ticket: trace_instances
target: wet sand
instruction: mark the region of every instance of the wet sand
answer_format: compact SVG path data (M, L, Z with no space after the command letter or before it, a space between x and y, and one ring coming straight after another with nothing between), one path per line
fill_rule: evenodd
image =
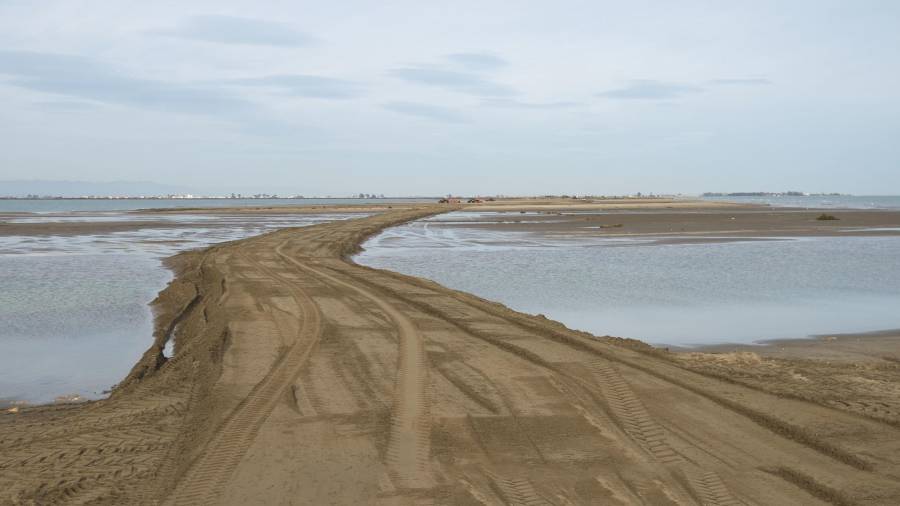
M481 210L490 211L550 210L587 211L641 209L645 210L688 209L711 209L732 208L737 209L751 207L745 204L738 204L728 202L679 198L595 198L588 199L542 198L507 198L482 202L472 205Z
M781 208L775 209L758 206L728 207L685 207L677 209L660 210L655 208L635 209L606 209L587 211L574 211L566 209L549 210L534 208L487 214L472 220L460 220L459 226L564 235L610 237L647 236L678 236L679 240L690 240L690 236L703 236L710 238L792 237L799 236L900 235L900 211L846 210L816 210ZM835 216L836 220L817 220L824 213ZM452 222L441 225L451 226Z
M424 280L360 266L346 260L364 240L382 229L449 209L445 206L422 206L353 220L280 231L178 255L169 260L177 278L157 297L154 343L108 400L23 408L0 415L0 503L189 504L900 504L900 364L861 354L848 362L730 351L726 353L671 352L626 339L592 335ZM687 218L644 214L647 231L674 226ZM720 215L703 232L734 233ZM174 357L168 360L161 351L174 338ZM743 229L764 232L763 222Z
M711 354L744 353L754 353L762 357L808 360L830 361L844 363L869 362L885 365L892 363L900 364L900 329L887 330L859 333L818 335L805 339L765 340L752 344L721 344L691 348L670 348L674 350L688 353L695 352Z
M366 214L399 208L394 205L376 206L326 206L247 208L165 209L136 211L113 213L107 212L53 213L39 215L27 213L13 214L0 214L0 236L67 236L127 232L144 229L172 230L197 227L198 222L190 219L194 216L237 219L245 218L258 219L329 214L352 214L357 213L361 216ZM199 222L205 227L214 228L232 227L234 223L224 223L220 221L205 219ZM165 218L181 218L177 220Z

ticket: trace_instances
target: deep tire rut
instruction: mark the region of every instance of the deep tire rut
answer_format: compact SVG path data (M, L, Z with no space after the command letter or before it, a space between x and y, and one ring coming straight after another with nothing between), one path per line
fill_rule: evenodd
M392 408L390 433L385 458L391 477L397 489L431 489L435 484L430 464L431 442L429 405L428 400L428 369L423 336L412 321L383 298L365 289L342 280L332 275L291 259L293 263L332 283L352 290L370 300L382 310L396 326L399 342L398 372L396 377L394 403Z
M589 365L595 380L593 384L599 386L617 422L628 437L660 463L673 466L699 478L688 480L687 486L707 504L714 506L730 506L744 503L735 498L716 473L702 469L697 469L695 464L689 462L668 443L666 430L655 421L640 399L622 376L616 365L605 359L597 358ZM460 328L473 336L569 379L580 388L591 388L590 384L579 380L533 353L510 342L501 341L464 326ZM448 322L450 318L438 310L391 291L393 296ZM492 478L492 484L507 497L520 498L513 493L518 488L505 485L522 481ZM367 280L353 276L359 282L369 284ZM514 501L509 504L529 504ZM468 301L460 301L467 305Z
M692 477L690 481L692 486L699 496L703 506L741 506L745 504L734 497L717 473L710 471Z
M685 460L668 445L665 429L655 422L640 399L635 394L612 364L601 361L597 361L592 364L594 375L598 382L603 387L602 391L616 417L622 425L623 430L634 440L657 460L665 464L681 463Z
M272 232L171 259L177 276L157 305L165 311L152 347L135 367L134 381L118 389L110 399L83 406L30 408L0 417L0 504L311 504L559 504L695 504L721 506L768 504L900 504L900 437L897 429L847 411L890 419L899 405L885 393L900 375L893 364L847 375L887 382L826 391L839 410L754 390L727 375L739 368L729 360L716 360L710 374L698 373L679 361L631 341L591 336L425 280L353 265L346 256L358 251L362 241L388 227L435 213L432 208L393 211L363 219ZM785 376L792 361L760 370L759 381ZM163 361L160 343L174 333L178 339L175 356ZM866 387L873 395L850 395ZM808 360L800 372L815 369Z
M553 504L542 496L535 488L531 481L526 478L517 477L515 478L504 477L490 474L490 477L492 486L508 506L553 506Z
M318 309L309 297L292 283L282 278L258 262L250 260L254 265L272 279L290 286L302 314L297 340L281 359L226 420L175 490L166 503L176 505L215 504L230 477L253 442L259 429L295 379L314 348L321 334L321 319Z

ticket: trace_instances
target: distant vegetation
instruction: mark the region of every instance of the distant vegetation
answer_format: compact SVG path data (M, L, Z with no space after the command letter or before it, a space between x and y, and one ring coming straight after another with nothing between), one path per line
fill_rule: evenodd
M839 220L839 218L835 217L835 216L823 213L819 215L816 219L817 220L822 221L826 221Z

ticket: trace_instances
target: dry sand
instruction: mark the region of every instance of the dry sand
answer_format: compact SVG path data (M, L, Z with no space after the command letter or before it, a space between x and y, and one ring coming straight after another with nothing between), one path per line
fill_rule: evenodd
M723 353L669 353L632 340L594 336L423 280L356 265L346 259L364 239L384 228L448 208L423 205L420 209L393 210L367 218L281 231L175 256L170 261L178 276L154 303L158 315L154 344L107 401L26 408L0 415L0 503L25 504L693 504L900 504L900 364L880 355L837 362L727 350ZM170 337L175 340L175 358L163 358L162 348Z

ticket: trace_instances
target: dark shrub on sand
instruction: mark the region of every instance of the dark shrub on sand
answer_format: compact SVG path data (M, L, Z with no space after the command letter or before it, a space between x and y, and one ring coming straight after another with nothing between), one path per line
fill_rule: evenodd
M835 216L823 213L816 218L816 220L821 221L826 221L839 220L839 218L835 217Z

